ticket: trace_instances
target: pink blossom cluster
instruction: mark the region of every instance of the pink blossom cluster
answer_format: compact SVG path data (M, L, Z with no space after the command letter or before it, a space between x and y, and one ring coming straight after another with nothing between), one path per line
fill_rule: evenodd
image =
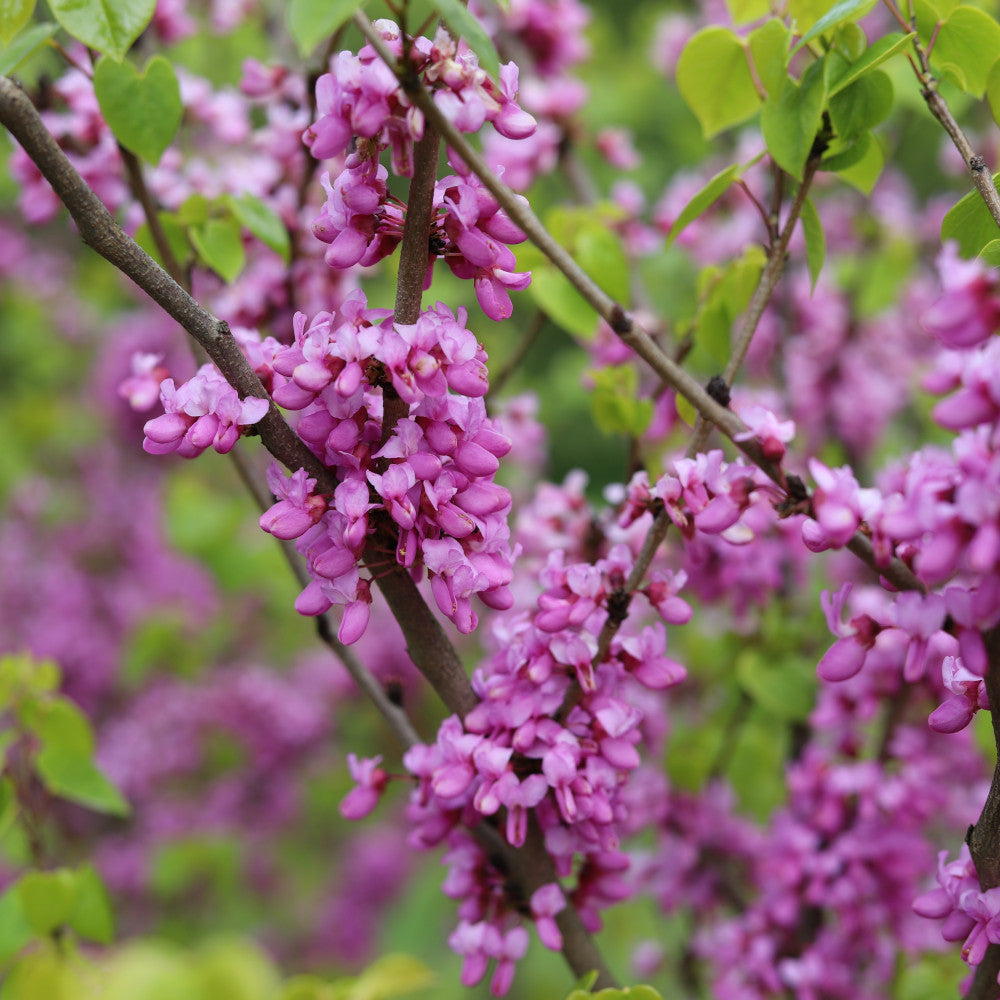
M257 397L241 398L213 364L206 364L190 379L177 387L172 378L165 378L160 384L160 399L165 412L145 423L143 449L151 454L161 455L174 452L185 458L194 458L210 447L220 454L229 452L243 433L267 413L269 405L268 399Z
M401 239L406 207L388 194L388 169L379 162L380 151L391 146L393 172L404 177L412 173L412 143L423 135L423 115L409 100L393 73L368 45L358 55L345 51L333 58L332 70L316 83L318 119L307 129L303 140L317 159L325 160L350 150L337 176L323 175L326 203L313 224L313 233L328 245L324 259L335 269L372 265L393 252ZM456 276L474 280L477 298L485 313L497 321L508 317L512 309L508 289L525 289L531 275L516 272L516 259L507 244L524 242L525 236L509 219L475 176L467 173L437 181L434 200L436 214L429 242L429 266L440 255ZM535 121L516 105L517 68L512 62L502 68L498 86L478 66L476 56L441 29L435 39L416 38L408 56L429 87L438 106L461 131L476 132L489 120L501 134L517 139L530 135ZM398 27L384 20L377 25L398 56L402 53Z
M981 963L990 944L1000 944L1000 888L993 888L983 891L967 845L963 844L956 859L948 863L948 850L941 851L938 856L937 879L939 887L920 896L913 903L914 911L921 916L944 921L941 927L942 936L949 942L963 941L962 958L973 968Z
M403 761L419 782L410 801L411 845L427 849L446 842L450 869L444 892L459 899L460 926L450 942L465 958L463 982L472 986L495 959L494 993L509 986L508 965L523 952L523 937L514 935L521 918L506 891L504 876L466 830L487 821L513 846L524 845L534 816L560 879L574 878L573 888L550 887L543 898L532 898L531 912L544 945L559 948L562 938L552 917L568 900L592 931L600 927L600 910L629 894L621 838L633 831L629 779L641 764L640 747L662 733L662 708L654 694L674 687L686 677L685 668L667 654L667 626L688 622L692 609L680 595L686 574L658 567L633 595L624 590L635 560L631 546L620 541L593 562L570 561L561 550L551 551L539 575L541 590L531 611L514 610L493 620L494 656L473 674L473 689L482 700L463 720L451 715L441 727L434 745L412 747ZM688 538L701 531L746 542L740 521L757 489L751 469L723 462L720 451L692 460L677 459L670 473L651 485L645 475L635 477L619 514L620 530L640 521L647 527L655 511L667 507ZM369 808L384 786L374 761L354 769L358 787L348 801ZM613 636L602 645L602 632L611 620Z
M274 402L298 413L297 432L340 481L332 496L316 496L316 483L300 469L288 480L273 471L268 480L278 502L261 517L261 527L281 538L296 538L313 577L295 605L304 614L321 614L335 604L346 608L339 635L344 642L354 642L368 625L371 581L361 576L359 566L381 513L399 534L394 553L382 553L415 574L427 570L437 606L463 632L471 632L479 621L470 599L476 595L490 607L509 607L512 556L506 519L511 495L492 480L511 443L486 415L483 397L488 387L485 353L465 324L465 311L454 314L442 304L423 312L415 324L394 324L388 310L369 309L362 291L349 295L339 314L296 315L294 345L273 350ZM392 425L385 424L386 412L397 400L402 409Z
M493 625L497 652L472 678L481 703L462 720L452 715L441 727L434 745L412 747L403 761L419 781L410 801L411 845L426 849L447 842L449 871L443 891L459 900L460 926L451 943L467 958L462 982L471 985L481 977L490 959L500 959L493 990L506 989L505 959L521 955L497 950L497 941L510 943L520 917L506 890L504 876L464 829L485 821L495 825L510 845L524 845L533 814L561 879L576 875L573 890L550 889L545 897L533 898L531 908L545 946L562 947L557 926L542 919L551 917L569 900L592 931L600 927L599 911L628 893L621 876L628 863L620 848L619 827L626 817L620 796L629 773L639 766L643 724L643 689L662 691L683 681L685 669L666 654L666 630L662 621L614 636L605 654L598 656L598 636L611 608L617 607L633 558L623 544L594 564L564 564L560 553L554 553L541 576L543 589L533 617L522 613L498 618ZM691 608L675 593L683 578L665 584L660 603L672 624L687 621Z

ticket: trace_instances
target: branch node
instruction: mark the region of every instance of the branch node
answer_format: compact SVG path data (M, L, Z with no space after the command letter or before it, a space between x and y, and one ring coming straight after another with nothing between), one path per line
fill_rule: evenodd
M977 173L983 172L986 168L986 162L984 157L977 154L970 158L969 163L970 170Z
M614 303L609 320L609 324L616 335L623 336L630 334L633 329L633 323L631 318L619 303Z

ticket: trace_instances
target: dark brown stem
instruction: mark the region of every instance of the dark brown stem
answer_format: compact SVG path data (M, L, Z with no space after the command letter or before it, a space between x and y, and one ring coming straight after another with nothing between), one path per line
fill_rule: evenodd
M653 369L656 374L689 402L702 417L714 424L756 465L784 490L784 473L778 464L766 459L757 440L735 441L747 429L737 415L716 402L693 377L663 351L646 331L635 322L622 306L608 295L580 267L572 256L555 240L530 208L498 178L464 137L440 111L425 88L399 71L394 58L368 19L358 12L353 21L382 59L399 75L409 97L437 127L446 143L461 157L500 204L508 216L556 266L590 305L609 325L619 338ZM875 562L870 543L859 533L849 547L898 589L925 589L909 568L896 558L882 568Z
M987 798L976 824L970 830L966 839L983 892L1000 886L1000 759L998 759ZM1000 756L1000 625L983 634L988 658L988 667L985 680L990 707L995 748ZM996 1000L1000 995L997 978L1000 967L1000 945L990 944L982 961L976 969L972 984L966 995L966 1000Z
M119 151L124 164L129 187L141 206L154 243L165 269L175 282L187 291L190 291L190 283L175 256L161 224L156 206L147 187L140 162L135 155L119 144Z

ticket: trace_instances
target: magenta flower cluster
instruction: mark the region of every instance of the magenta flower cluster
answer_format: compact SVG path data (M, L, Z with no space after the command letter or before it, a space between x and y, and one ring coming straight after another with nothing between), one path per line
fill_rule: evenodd
M372 265L392 253L401 239L406 208L388 193L388 170L379 161L380 152L390 147L393 171L400 176L412 175L413 142L423 136L423 113L411 104L396 78L369 45L357 55L343 51L333 59L332 70L316 83L318 119L307 129L303 140L317 159L326 160L349 151L340 171L332 181L328 172L322 179L328 197L312 228L316 236L329 245L325 255L326 263L334 268ZM435 218L429 242L428 268L442 256L455 275L474 280L477 299L486 314L497 321L511 316L510 290L527 288L531 274L516 272L516 260L508 245L523 242L526 235L512 223L480 182L463 167L464 175L440 179L435 186ZM438 106L460 131L477 132L487 120L503 135L515 140L533 133L535 120L516 104L518 69L512 62L502 68L498 86L479 67L475 55L461 42L457 46L443 29L433 41L418 37L408 52L413 68L430 88ZM398 57L402 53L398 27L382 20L376 24Z
M511 495L492 480L511 443L486 415L483 397L488 387L484 352L466 325L463 309L456 315L442 304L422 313L415 324L394 324L387 310L368 309L364 293L357 291L348 296L339 315L321 313L308 322L303 314L296 315L294 345L275 349L269 366L275 377L274 401L298 414L297 432L340 481L331 497L316 496L315 483L301 469L288 480L273 471L268 480L278 502L260 518L261 527L281 538L297 538L313 579L296 601L299 612L316 615L338 604L346 609L339 636L343 642L354 642L367 626L371 586L358 570L381 511L399 534L394 552L381 552L415 574L427 570L438 607L463 633L472 631L479 620L470 599L476 596L492 607L509 607L512 554L506 520ZM390 426L383 421L389 399L401 401L403 415Z

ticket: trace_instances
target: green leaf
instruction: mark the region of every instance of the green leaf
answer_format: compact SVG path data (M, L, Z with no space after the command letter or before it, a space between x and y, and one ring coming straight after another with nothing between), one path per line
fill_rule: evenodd
M802 179L805 164L820 126L825 94L822 62L813 64L804 76L801 85L789 77L784 82L783 88L777 98L769 97L762 108L761 125L768 151L780 167L796 179Z
M162 56L158 55L150 59L141 74L128 62L121 62L105 57L100 60L94 74L95 92L103 115L121 145L155 166L174 137L183 116L183 108L178 80L171 63Z
M15 71L21 63L35 52L57 30L57 24L50 22L44 22L35 25L26 32L19 35L14 42L0 53L0 75L9 75Z
M85 865L75 872L75 900L66 921L69 925L80 937L105 945L112 943L114 939L114 920L108 895L103 882L91 865Z
M776 662L756 649L744 649L736 659L736 676L741 686L751 698L767 713L785 721L806 721L815 703L816 685L815 671L803 661L793 659Z
M1000 267L1000 239L994 239L984 246L978 255L988 266L995 267Z
M811 287L814 289L825 259L826 247L825 236L819 215L811 199L806 198L802 206L801 219L806 246L807 263L811 279Z
M986 95L994 121L1000 125L1000 59L991 68L987 78Z
M869 72L899 53L908 46L915 33L905 35L896 32L879 39L871 46L855 62L850 62L837 52L832 52L827 55L825 71L828 97L832 97Z
M842 90L829 101L829 115L836 137L844 141L849 141L870 130L887 118L893 107L893 84L887 74L880 70L875 70L855 80L850 86Z
M0 968L4 965L26 945L33 939L34 933L22 907L17 883L9 887L0 897Z
M963 197L944 217L941 228L941 241L956 240L962 257L969 258L977 256L984 248L998 237L998 228L978 191L972 191ZM994 183L1000 178L1000 174L995 174Z
M870 195L873 188L879 177L884 166L884 156L881 146L869 133L861 137L860 142L867 140L861 157L852 156L848 162L842 162L838 165L833 165L838 158L833 158L829 166L825 166L824 169L835 170L842 178L866 195Z
M430 986L435 978L433 973L420 959L404 954L390 954L376 960L362 972L344 994L343 1000L390 1000Z
M573 252L578 264L591 276L604 291L619 303L627 304L630 296L628 260L619 237L597 217L591 217L580 228L572 244Z
M593 372L594 386L592 398L593 414L599 430L607 434L622 434L638 437L648 428L653 416L653 400L638 398L638 373L632 365L604 367Z
M65 868L47 872L35 871L23 875L16 884L16 890L23 914L34 933L41 937L46 936L67 923L75 902L76 890L76 880L74 874Z
M63 748L45 747L36 757L36 767L45 786L53 794L85 806L95 811L121 816L128 816L130 807L119 791L89 758L80 756Z
M708 138L729 127L741 123L756 114L761 104L747 61L747 43L725 27L712 26L703 29L693 36L683 50L677 66L677 84L683 98L701 124L704 135Z
M97 811L123 816L128 814L129 806L120 793L92 761L94 742L89 722L80 710L66 699L60 698L36 707L29 725L39 738L41 747L35 757L35 767L45 787L54 794L86 806Z
M731 184L741 177L743 169L739 164L733 164L713 176L692 198L671 225L667 243L671 245L686 227L718 200Z
M954 10L940 28L931 55L932 64L941 68L952 66L959 68L964 79L964 90L976 97L982 97L987 85L990 72L1000 52L1000 26L994 18L977 8L963 5Z
M480 66L495 79L499 76L499 57L494 42L480 23L459 0L434 0L435 4L453 35L463 38L479 59Z
M787 67L790 33L786 25L780 19L772 18L748 34L748 41L755 70L767 93L771 96L779 94L787 77Z
M833 29L845 22L855 22L867 14L875 7L877 0L842 0L812 24L800 40L793 50L793 54L813 39L824 33Z
M768 0L725 0L734 24L741 25L754 21L769 14L771 5Z
M286 21L289 32L303 57L308 57L319 43L329 37L359 9L363 6L365 0L291 0L286 10Z
M248 194L238 196L232 195L227 196L227 203L240 224L259 240L281 255L287 264L290 258L290 240L288 230L278 213L258 197Z
M833 39L835 50L840 53L850 62L858 60L864 52L867 46L867 38L863 29L855 23L848 22L841 25L835 30Z
M67 32L85 45L120 61L151 20L156 6L156 0L49 0L49 6L56 19Z
M30 22L35 6L35 0L0 0L0 39L5 47Z
M273 1000L279 985L279 976L273 964L264 952L252 942L236 937L218 937L209 940L200 947L196 955L196 965L202 985L201 997L210 998L224 998L228 1000Z
M160 226L175 261L182 265L191 255L191 247L187 239L186 228L178 222L177 213L167 212L158 212L157 216L159 220ZM143 222L135 234L135 240L152 258L162 265L166 264L161 258L150 228L148 222Z
M233 281L244 267L245 255L241 234L241 226L234 217L219 219L210 219L202 225L190 229L190 237L203 263L215 271L227 282Z

